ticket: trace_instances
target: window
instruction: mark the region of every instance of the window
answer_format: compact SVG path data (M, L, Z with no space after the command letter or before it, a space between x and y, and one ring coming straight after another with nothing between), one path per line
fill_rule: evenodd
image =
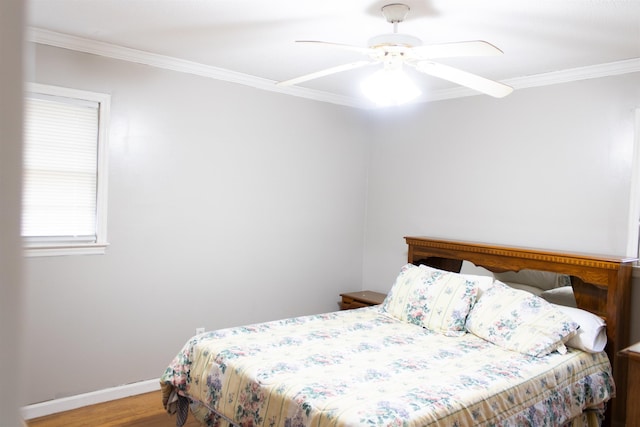
M107 166L107 133L110 95L37 84L28 86L25 103L24 160L22 231L27 256L103 253L107 245L106 236Z

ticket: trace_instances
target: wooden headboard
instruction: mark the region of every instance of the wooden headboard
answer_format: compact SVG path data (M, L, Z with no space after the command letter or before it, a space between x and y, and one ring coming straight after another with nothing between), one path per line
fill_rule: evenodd
M596 314L604 318L607 325L607 352L613 368L617 394L609 406L607 425L624 426L626 410L626 385L627 371L626 364L618 361L618 352L629 345L631 281L632 268L635 258L615 257L576 253L554 252L529 248L509 247L478 243L420 237L405 237L408 247L408 261L416 265L423 264L449 271L459 272L464 259L494 272L515 271L530 269L546 271L569 275L578 307Z

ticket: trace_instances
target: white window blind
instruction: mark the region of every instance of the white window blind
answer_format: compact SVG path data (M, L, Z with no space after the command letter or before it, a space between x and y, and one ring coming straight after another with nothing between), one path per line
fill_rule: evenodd
M48 89L53 87L38 85L38 90L28 92L25 103L24 157L22 234L28 248L81 248L93 245L105 245L106 161L106 152L100 144L105 144L101 120L106 117L103 110L108 107L104 99L90 99L90 94L62 88Z

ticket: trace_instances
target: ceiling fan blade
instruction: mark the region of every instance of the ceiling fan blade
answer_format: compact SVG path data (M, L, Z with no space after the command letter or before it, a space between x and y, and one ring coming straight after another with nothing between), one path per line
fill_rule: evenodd
M284 81L276 83L279 86L289 86L297 84L306 81L349 70L361 67L367 65L375 63L375 61L362 60L345 64L318 71L308 74Z
M447 57L482 56L486 56L499 55L503 53L499 48L485 41L477 40L475 41L468 41L426 45L413 47L411 51L415 58L422 59L442 58Z
M445 65L428 61L424 61L414 64L407 64L414 66L417 70L426 74L456 83L497 98L501 98L507 96L513 91L512 87L502 83L487 79L483 77Z
M372 49L358 46L330 42L309 40L297 40L296 43L306 43L326 46L354 52L366 55L369 55L372 51Z

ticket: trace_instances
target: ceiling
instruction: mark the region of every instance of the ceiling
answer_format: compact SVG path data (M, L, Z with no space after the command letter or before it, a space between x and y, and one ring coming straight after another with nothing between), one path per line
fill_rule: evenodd
M268 82L285 80L323 69L365 58L356 53L328 47L295 43L295 40L319 40L362 46L374 35L392 32L393 28L382 15L381 7L394 1L356 0L325 0L319 1L285 0L268 1L260 0L28 0L28 26L209 66ZM405 21L399 24L399 32L419 37L426 44L471 40L485 40L499 47L505 54L498 56L443 59L439 62L518 87L525 77L640 59L640 0L403 0L411 9ZM301 83L301 87L358 102L362 99L358 82L378 68L374 65ZM410 70L412 80L420 86L424 95L422 100L433 99L432 95L456 88L454 84Z

